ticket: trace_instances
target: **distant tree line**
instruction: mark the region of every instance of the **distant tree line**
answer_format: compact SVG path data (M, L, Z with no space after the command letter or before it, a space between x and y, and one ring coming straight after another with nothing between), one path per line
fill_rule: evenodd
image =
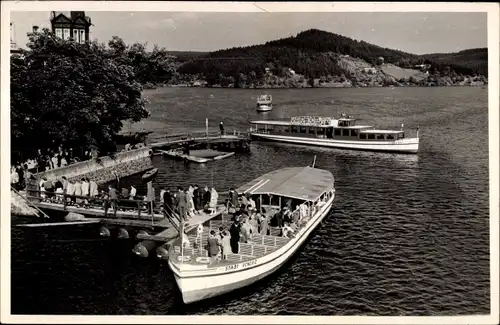
M296 72L308 78L319 78L329 76L349 75L349 69L339 64L339 55L346 55L357 58L376 65L380 57L387 63L392 63L404 68L415 68L416 65L427 64L431 66L431 73L440 72L450 69L459 74L468 75L479 74L487 76L487 49L474 49L462 51L458 53L419 55L373 45L363 41L354 40L348 37L315 29L311 29L300 33L296 36L268 42L262 45L225 49L198 56L180 66L177 71L184 74L203 75L209 85L216 84L224 85L234 81L237 88L244 76L246 85L255 79L262 80L267 67L272 74L283 78L287 72L287 68L291 68Z

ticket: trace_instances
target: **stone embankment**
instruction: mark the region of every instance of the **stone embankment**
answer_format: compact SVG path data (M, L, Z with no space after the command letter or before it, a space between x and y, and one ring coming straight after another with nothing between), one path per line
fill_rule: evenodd
M96 183L101 184L114 180L118 177L122 178L128 176L153 168L151 157L152 152L150 148L140 148L129 151L118 152L113 156L102 157L80 162L67 166L46 171L38 174L41 178L46 176L47 180L55 181L64 176L69 180L78 180L84 177L94 180Z
M128 176L153 168L151 157L153 151L149 148L145 147L129 151L119 152L112 156L101 157L46 171L34 175L38 178L45 177L51 181L60 180L64 175L69 180L78 180L84 177L95 180L97 184L102 184L114 180L118 177L122 178ZM29 206L26 201L11 189L11 214L19 215L32 216L36 215L36 210Z

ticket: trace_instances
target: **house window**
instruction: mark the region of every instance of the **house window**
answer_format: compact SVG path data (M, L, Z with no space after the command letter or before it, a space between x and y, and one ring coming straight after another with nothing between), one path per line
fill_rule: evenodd
M59 28L55 29L55 31L56 37L61 38L62 38L62 29Z
M79 43L79 33L78 29L74 29L73 32L73 40L78 43Z
M85 31L82 29L78 31L80 31L80 43L85 43Z
M63 31L63 39L66 40L70 38L70 29L66 28Z

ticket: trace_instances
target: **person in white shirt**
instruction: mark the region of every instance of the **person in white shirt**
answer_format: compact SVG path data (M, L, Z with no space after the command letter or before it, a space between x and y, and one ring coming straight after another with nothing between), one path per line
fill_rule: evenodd
M130 200L134 200L136 195L137 190L136 189L132 184L130 191Z
M89 182L87 178L82 178L82 196L83 196L87 197L84 199L84 204L88 204L88 199L86 198L89 197L90 191L90 186Z
M73 195L75 194L75 187L73 181L68 181L67 187L66 189L67 199L69 202L74 201Z
M295 231L289 226L288 222L285 222L284 226L282 228L283 237L288 238L290 238L291 237L287 236Z
M14 166L11 171L11 184L15 186L17 186L17 185L19 181L19 175L16 170Z

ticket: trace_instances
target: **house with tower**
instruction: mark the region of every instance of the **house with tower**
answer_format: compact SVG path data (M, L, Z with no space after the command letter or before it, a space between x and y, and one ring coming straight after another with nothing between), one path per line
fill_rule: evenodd
M85 16L85 11L80 11L60 12L52 11L51 14L50 20L52 31L56 36L66 40L72 39L74 41L82 44L90 41L90 27L93 26L91 22L91 18L89 16Z

